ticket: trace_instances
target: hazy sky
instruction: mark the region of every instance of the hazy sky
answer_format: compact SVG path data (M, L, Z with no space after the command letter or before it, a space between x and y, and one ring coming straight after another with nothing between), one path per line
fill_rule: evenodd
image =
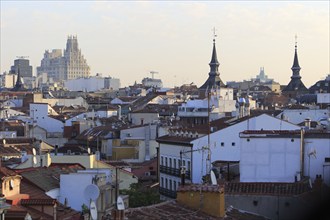
M132 85L136 80L139 84L144 77L151 77L148 71L159 71L155 77L163 80L164 86L171 87L193 82L198 86L202 85L208 76L212 50L213 26L217 29L216 43L221 77L224 82L235 80L240 81L249 79L258 75L260 67L264 67L267 75L282 84L287 84L290 80L296 33L298 37L298 54L302 79L307 88L330 73L329 55L330 9L329 1L181 1L66 1L13 1L1 0L1 58L1 73L9 70L16 56L28 56L33 69L40 65L45 49L64 49L68 35L77 35L79 46L91 69L91 74L101 73L105 76L120 78L122 86Z

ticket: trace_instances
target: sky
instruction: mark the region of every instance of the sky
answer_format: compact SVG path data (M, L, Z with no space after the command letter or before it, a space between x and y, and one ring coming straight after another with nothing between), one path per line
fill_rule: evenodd
M144 77L151 77L150 71L159 72L153 76L162 80L165 87L170 87L193 83L200 87L208 77L214 37L213 29L216 28L216 47L218 56L220 76L224 82L249 80L259 74L260 67L264 67L267 76L284 85L288 84L292 73L291 69L293 62L295 44L297 35L298 58L301 69L302 82L308 87L330 74L329 54L330 12L330 4L328 0L322 1L56 1L0 0L1 11L0 16L0 72L9 71L17 56L27 56L34 70L39 66L45 50L64 49L69 35L77 35L79 47L91 68L91 75L98 73L120 79L122 87L141 82Z

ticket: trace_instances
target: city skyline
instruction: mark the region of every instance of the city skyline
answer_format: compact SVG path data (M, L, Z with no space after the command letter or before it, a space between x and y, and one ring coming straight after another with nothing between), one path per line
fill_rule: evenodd
M208 76L213 44L214 33L212 29L216 28L216 47L218 56L220 76L223 82L248 80L259 74L260 67L264 67L266 75L284 85L288 85L292 73L291 69L294 57L295 35L297 35L298 54L302 80L308 88L317 81L324 78L330 73L329 56L329 40L330 24L329 1L299 1L231 2L227 1L211 2L198 1L184 2L162 2L134 1L128 2L106 1L72 1L68 2L60 1L1 1L1 21L0 28L1 38L1 73L9 71L17 56L28 56L35 75L45 50L64 49L68 35L75 35L78 39L78 45L91 68L91 76L97 73L121 79L121 86L127 86L140 81L145 77L151 77L150 71L160 72L154 77L162 79L165 88L193 82L199 87L204 83Z

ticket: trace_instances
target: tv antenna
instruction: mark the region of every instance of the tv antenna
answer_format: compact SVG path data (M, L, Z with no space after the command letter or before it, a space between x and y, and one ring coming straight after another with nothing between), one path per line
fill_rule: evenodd
M308 167L308 175L310 178L310 157L313 156L316 160L316 149L314 148L312 149L311 147L308 153L309 162Z
M154 79L154 74L158 74L160 72L154 71L150 71L151 76L152 74L152 79Z
M21 59L26 59L30 57L28 56L16 56L16 58Z

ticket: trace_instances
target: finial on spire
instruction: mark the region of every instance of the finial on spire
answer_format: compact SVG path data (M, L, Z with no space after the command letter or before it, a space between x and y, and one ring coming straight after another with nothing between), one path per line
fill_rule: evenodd
M215 27L212 29L213 33L213 41L215 44L215 39L217 36Z
M297 48L297 38L298 38L296 33L295 36L295 48Z

